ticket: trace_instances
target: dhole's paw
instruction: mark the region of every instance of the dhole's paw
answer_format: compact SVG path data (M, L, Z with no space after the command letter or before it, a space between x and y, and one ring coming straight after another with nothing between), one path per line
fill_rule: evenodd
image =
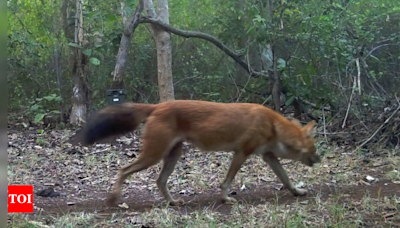
M114 207L117 206L117 202L116 204L118 197L118 195L116 194L110 193L112 194L109 194L106 200L106 206L110 207Z
M305 189L296 188L292 190L293 195L296 196L303 196L307 195L307 190Z
M222 199L222 203L228 205L232 205L238 202L237 201L235 198L229 197L227 197Z
M178 200L170 201L169 204L171 206L183 206L185 203L186 202L182 199L176 199Z

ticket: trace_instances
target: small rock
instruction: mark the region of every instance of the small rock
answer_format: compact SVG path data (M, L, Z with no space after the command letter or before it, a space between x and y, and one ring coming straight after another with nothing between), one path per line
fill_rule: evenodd
M118 207L126 209L130 208L129 207L126 203L121 203L123 204L119 204Z
M305 205L306 205L310 202L307 200L303 200L305 201L300 202L300 204Z
M367 175L365 179L370 182L376 181L375 180L375 178L371 176Z
M244 191L246 188L245 184L243 184L240 189L242 191Z
M303 181L299 181L301 182L297 183L295 187L297 188L301 188L305 186L305 183Z
M29 221L28 223L34 226L35 227L46 228L50 228L50 226L46 225L41 222L35 221Z

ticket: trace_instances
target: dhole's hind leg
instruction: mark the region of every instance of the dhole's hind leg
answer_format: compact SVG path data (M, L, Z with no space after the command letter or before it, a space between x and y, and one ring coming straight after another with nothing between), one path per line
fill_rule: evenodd
M237 200L233 198L228 196L229 186L230 188L231 183L235 176L237 172L245 161L247 157L244 153L240 152L235 152L232 159L227 175L224 181L221 185L221 194L222 202L226 204L234 204Z
M182 142L178 142L171 150L166 156L163 161L163 166L161 171L157 180L157 185L161 193L167 202L172 206L183 205L184 203L185 202L181 199L175 200L171 195L167 187L167 182L169 177L173 171L177 162L179 159L182 153Z
M277 157L271 153L264 153L262 157L265 162L269 164L269 165L273 171L278 177L286 188L287 188L291 191L293 195L298 196L303 196L307 194L307 190L303 189L297 188L292 184L285 171L281 165Z
M150 158L146 156L142 156L145 154L140 154L138 158L133 162L122 167L118 172L118 177L112 191L107 198L106 203L107 206L115 206L117 200L118 200L120 193L122 184L123 184L127 177L134 173L145 169L157 163L161 158L159 159Z
M149 167L159 162L171 149L174 145L173 141L174 137L173 132L171 132L166 128L161 127L157 129L153 129L158 126L153 124L148 120L146 131L143 137L143 148L137 159L133 162L122 167L119 171L118 177L115 184L112 192L108 197L106 202L108 206L114 206L120 194L120 190L123 183L127 177L136 172L140 171Z

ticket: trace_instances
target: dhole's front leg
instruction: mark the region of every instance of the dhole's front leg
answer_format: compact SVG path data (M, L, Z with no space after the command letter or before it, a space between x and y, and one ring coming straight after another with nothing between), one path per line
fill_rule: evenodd
M231 183L235 176L237 172L245 161L247 157L243 152L235 152L232 159L227 175L224 181L221 186L221 194L222 202L226 204L234 204L237 200L233 198L228 196L229 186L230 188Z
M297 188L292 184L287 175L285 171L281 165L278 159L274 154L270 153L264 153L262 157L265 162L269 164L269 165L273 171L278 177L286 188L287 188L296 196L303 196L307 194L307 190L305 189L301 189Z

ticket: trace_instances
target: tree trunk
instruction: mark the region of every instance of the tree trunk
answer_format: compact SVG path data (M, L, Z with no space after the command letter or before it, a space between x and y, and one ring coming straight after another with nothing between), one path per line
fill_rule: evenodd
M64 110L65 98L63 86L62 75L61 63L60 58L59 42L57 38L56 43L56 45L54 55L55 69L56 67L57 82L60 92L60 96L62 100L59 107L60 111L60 120L61 122L65 122L65 118L64 120L65 114Z
M121 10L123 19L124 29L121 40L117 57L117 59L114 71L113 81L111 89L123 89L124 87L123 75L125 67L126 62L126 58L131 42L134 32L139 23L140 12L141 13L143 9L143 0L139 0L139 3L134 13L128 19L125 13L125 4L123 0L121 2Z
M280 108L281 104L280 99L280 80L279 73L277 67L277 59L275 47L273 47L273 80L274 78L272 93L273 98L274 102L275 110L278 112L280 112Z
M73 125L78 125L82 124L85 120L87 115L88 104L89 98L88 94L87 77L85 69L86 61L81 48L75 48L75 60L73 74L75 74L75 81L73 89L72 106L70 118L70 123ZM76 0L76 6L75 29L75 43L79 44L81 47L85 47L84 40L83 26L82 5L82 0Z
M158 82L160 99L160 103L169 100L174 100L174 93L172 73L172 62L171 43L170 34L161 28L157 26L152 24L152 28L156 43L157 53ZM157 7L158 19L164 23L169 24L168 0L158 0ZM146 9L149 16L155 18L156 16L152 0L146 0Z
M74 3L73 1L69 0L63 0L63 3L61 7L61 15L64 33L65 36L68 41L68 42L72 42L74 39L74 32L75 34L74 28L74 24L70 23L69 24L69 19L74 18L76 13L73 11ZM71 46L68 46L69 49L68 54L68 68L71 73L74 71L75 56L74 51L75 53L75 48Z

